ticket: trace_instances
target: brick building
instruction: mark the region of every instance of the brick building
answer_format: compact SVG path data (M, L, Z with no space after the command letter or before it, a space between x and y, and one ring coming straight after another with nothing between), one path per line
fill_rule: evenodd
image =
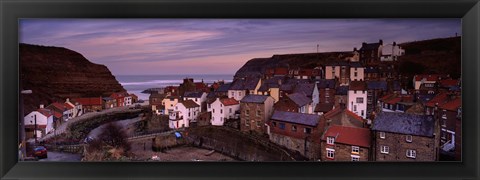
M370 150L371 148L371 136L370 129L334 125L327 128L321 138L321 161L367 161L371 160Z
M324 124L320 124L320 117L319 115L289 112L275 110L272 116L267 124L269 137L271 141L287 148L294 151L297 151L307 158L317 160L315 159L319 159L318 155L320 154L319 146L320 144L319 140L321 135L323 131Z
M359 49L360 57L360 62L362 62L364 64L370 64L379 62L380 60L382 49L383 43L382 39L381 41L380 39L378 43L367 43L363 42L362 45L363 46Z
M327 79L323 79L318 81L317 86L319 93L319 103L331 103L335 102L335 93L336 83L335 79L325 80Z
M435 161L436 159L437 143L435 143L434 129L434 120L432 116L426 115L416 115L403 113L387 112L382 112L378 114L373 123L372 129L374 132L374 142L373 153L375 161Z
M271 96L259 95L246 95L240 102L240 130L246 132L254 132L260 134L266 134L266 129L265 125L266 121L270 118L273 112L273 108L274 100Z

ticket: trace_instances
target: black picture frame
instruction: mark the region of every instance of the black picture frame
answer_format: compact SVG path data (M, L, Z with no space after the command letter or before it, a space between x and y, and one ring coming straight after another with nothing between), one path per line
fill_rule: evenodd
M480 5L478 0L341 0L334 1L304 0L299 1L261 0L257 1L213 0L194 1L190 0L139 1L129 0L124 1L90 0L40 0L36 1L26 0L0 0L1 33L0 64L0 134L0 178L5 179L106 179L144 179L148 178L163 179L348 179L379 179L479 179L479 106L479 48L480 41L479 37ZM281 162L276 163L270 162L259 163L251 162L206 162L194 163L180 162L158 163L136 162L95 162L81 163L51 162L47 163L17 162L17 145L19 108L18 103L19 92L18 59L18 18L462 18L462 67L463 125L463 145L463 162L386 163L372 162L354 164L349 163Z

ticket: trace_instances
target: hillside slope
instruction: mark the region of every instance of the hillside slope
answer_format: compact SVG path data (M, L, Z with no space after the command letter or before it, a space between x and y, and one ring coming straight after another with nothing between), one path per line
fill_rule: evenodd
M52 47L24 44L20 44L19 52L20 60L20 68L21 74L20 87L24 89L31 89L33 93L25 96L25 114L38 108L39 104L47 105L56 101L65 101L66 98L107 96L114 92L126 91L118 82L106 66L92 63L79 53L65 48L57 47Z

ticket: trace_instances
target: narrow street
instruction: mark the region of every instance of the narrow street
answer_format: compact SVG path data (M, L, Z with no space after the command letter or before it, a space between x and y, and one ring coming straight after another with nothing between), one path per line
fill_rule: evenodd
M58 152L49 151L48 154L48 158L43 159L39 159L39 161L57 161L66 162L80 162L82 158L82 155L80 154L74 154L70 153Z

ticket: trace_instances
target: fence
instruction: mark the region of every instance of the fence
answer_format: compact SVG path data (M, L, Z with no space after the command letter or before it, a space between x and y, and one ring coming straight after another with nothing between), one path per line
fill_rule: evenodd
M54 151L65 152L79 154L83 154L85 148L85 144L67 145L61 145L45 144L47 145L43 145L50 151Z

